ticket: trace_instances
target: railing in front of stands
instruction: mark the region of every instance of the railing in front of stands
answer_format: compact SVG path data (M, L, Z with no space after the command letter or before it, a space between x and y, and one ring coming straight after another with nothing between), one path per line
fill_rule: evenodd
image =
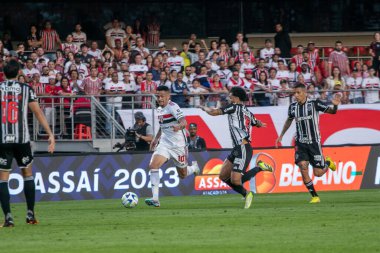
M152 110L150 122L152 122L153 131L156 132L155 119L156 97L152 94L126 94L122 95L80 96L75 95L71 96L59 96L39 97L40 105L56 138L63 140L88 140L124 138L125 128L120 116L120 113L125 110L129 112L127 121L133 126L135 122L133 115L138 110L145 109ZM172 94L172 101L177 102L181 108L196 108L201 105L205 105L211 107L220 108L228 103L228 92L221 92L219 93L211 93L189 94L184 95ZM262 91L247 91L248 100L245 106L289 106L290 103L295 101L292 90ZM365 95L369 92L379 93L379 89L370 90L366 89L359 89L349 90L317 90L309 93L309 97L313 98L317 98L330 105L335 94L339 93L342 97L342 103L360 104L365 102ZM33 114L29 113L29 121L32 141L44 140L48 137L45 132L36 119Z

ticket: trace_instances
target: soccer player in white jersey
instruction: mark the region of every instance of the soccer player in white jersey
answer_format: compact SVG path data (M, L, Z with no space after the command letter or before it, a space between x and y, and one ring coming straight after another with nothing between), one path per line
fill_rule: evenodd
M199 167L196 161L193 161L191 166L188 165L188 153L185 132L185 128L187 124L184 114L180 107L175 103L170 100L170 91L168 87L164 86L159 86L157 89L157 100L159 107L158 106L157 111L160 127L158 132L150 146L150 150L154 150L149 166L150 172L150 177L152 188L152 193L153 197L145 200L145 203L149 206L160 207L159 196L159 187L160 181L159 170L161 166L171 159L173 159L176 166L179 177L182 179L192 174L198 175L200 171Z

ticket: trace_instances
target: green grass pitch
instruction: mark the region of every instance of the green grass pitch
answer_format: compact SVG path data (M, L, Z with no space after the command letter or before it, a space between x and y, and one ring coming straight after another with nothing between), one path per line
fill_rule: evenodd
M55 252L149 252L154 253L219 252L292 252L335 252L380 252L380 190L362 190L345 192L320 192L322 202L314 205L308 204L309 193L275 194L261 194L256 196L252 207L248 210L243 209L244 202L239 195L169 197L161 198L161 208L153 208L145 206L144 199L140 198L139 205L133 209L123 208L119 199L109 200L46 202L37 203L36 212L41 223L35 226L24 224L25 204L12 204L16 226L12 228L0 228L0 251L12 253L19 252Z

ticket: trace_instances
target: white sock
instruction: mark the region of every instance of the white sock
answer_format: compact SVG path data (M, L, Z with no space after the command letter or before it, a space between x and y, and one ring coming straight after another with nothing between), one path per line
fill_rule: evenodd
M151 173L150 176L152 190L153 200L158 201L159 199L159 186L160 182L159 169L153 169L149 172Z
M193 165L190 166L189 164L187 167L187 176L192 175L194 173L195 169Z

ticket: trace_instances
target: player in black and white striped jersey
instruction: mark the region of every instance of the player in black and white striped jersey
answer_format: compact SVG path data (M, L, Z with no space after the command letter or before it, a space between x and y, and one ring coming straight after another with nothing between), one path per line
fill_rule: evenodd
M265 127L267 124L256 119L254 115L250 112L244 104L247 99L247 94L243 88L237 86L230 89L229 98L231 103L224 107L219 109L217 109L201 106L200 108L212 116L215 116L227 114L230 132L233 144L233 149L223 164L221 170L219 177L234 190L242 195L246 199L245 208L249 208L253 199L253 192L247 192L243 185L243 183L249 180L262 170L269 171L273 170L270 166L261 161L258 162L257 166L250 170L246 171L252 157L252 148L250 143L251 139L252 126L261 127Z
M14 224L10 208L10 197L8 187L8 182L11 170L12 161L14 157L22 170L22 174L24 179L24 191L27 204L27 213L26 222L30 224L37 224L34 214L35 194L35 185L32 170L33 155L31 150L27 116L28 108L32 111L49 136L49 143L48 152L53 153L55 145L54 136L40 108L33 88L24 83L18 83L17 78L20 68L18 61L11 59L4 68L4 72L7 80L0 84L0 118L1 122L0 141L0 198L1 206L5 216L5 221L2 227L13 227Z
M336 170L336 164L328 157L324 158L322 153L320 132L319 125L319 112L323 112L331 114L335 114L341 101L341 96L337 94L332 101L333 107L328 106L319 100L309 99L307 96L306 85L299 83L294 86L294 94L296 101L289 106L288 114L288 118L284 126L281 134L276 141L276 147L295 118L296 124L295 163L299 166L304 183L312 196L310 203L319 203L320 199L314 188L313 183L309 175L308 170L309 162L313 167L314 176L320 177L324 175L329 168L334 171Z

